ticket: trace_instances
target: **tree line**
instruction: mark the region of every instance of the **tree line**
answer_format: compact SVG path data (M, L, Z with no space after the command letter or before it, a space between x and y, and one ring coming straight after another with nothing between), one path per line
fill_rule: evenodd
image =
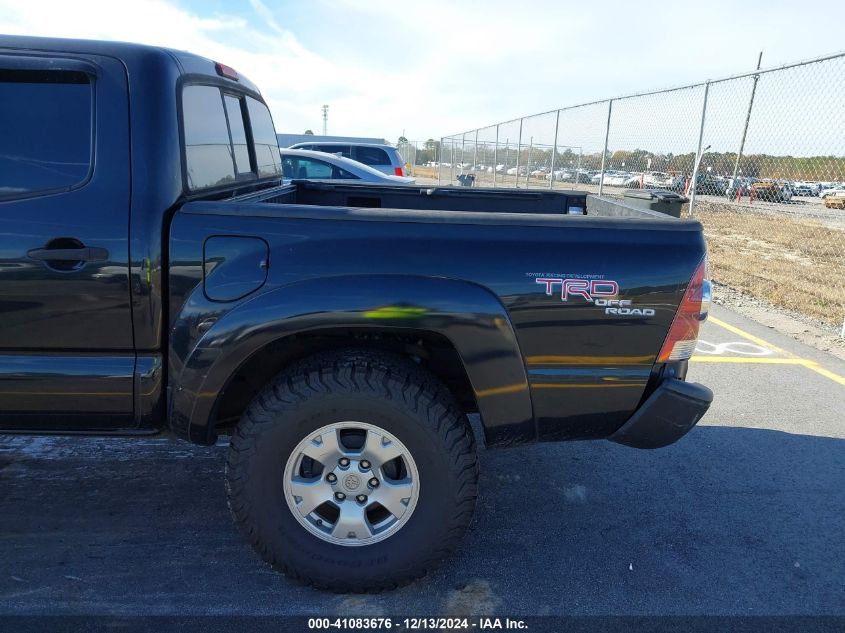
M845 157L829 155L798 157L789 155L751 154L743 155L737 163L737 152L707 152L702 155L699 172L732 177L736 167L737 174L746 177L782 179L845 182ZM608 151L605 162L605 170L636 171L658 171L673 174L690 174L693 170L696 153L663 153L637 149ZM516 164L518 155L520 165L550 168L553 151L549 148L523 147L517 152L517 147L500 145L495 154L493 144L479 144L477 151L471 142L463 145L455 145L454 162L471 164L474 160L487 166L497 163L512 166ZM569 148L556 152L554 159L555 169L575 168L580 164L582 169L596 170L601 168L602 152L579 153ZM441 157L440 142L429 138L417 152L417 165L432 161L452 162L452 145L446 143L445 154Z

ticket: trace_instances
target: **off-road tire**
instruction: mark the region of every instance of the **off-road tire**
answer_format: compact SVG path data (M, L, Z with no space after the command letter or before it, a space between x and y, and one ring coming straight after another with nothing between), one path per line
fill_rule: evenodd
M426 574L457 546L472 519L477 493L478 466L473 432L463 412L458 409L451 394L435 377L410 359L387 353L352 349L318 354L298 362L277 377L252 401L231 436L226 469L226 484L229 506L237 525L258 554L276 570L303 583L338 592L374 592L404 585ZM408 448L419 470L419 497L413 513L401 529L382 541L353 548L328 542L308 532L294 516L285 499L283 485L285 464L297 444L313 431L326 425L349 420L371 423L394 435Z

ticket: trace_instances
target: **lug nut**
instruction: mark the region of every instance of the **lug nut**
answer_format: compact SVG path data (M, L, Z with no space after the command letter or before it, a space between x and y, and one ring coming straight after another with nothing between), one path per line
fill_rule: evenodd
M370 479L368 483L369 487L374 488L378 486L379 484L379 480L374 477Z
M343 457L339 459L339 465L344 468L349 466L350 462L349 458Z
M334 484L337 480L337 476L333 473L329 473L326 478L328 482Z
M356 497L356 500L360 503L365 503L367 500L367 496L362 494Z
M361 468L364 470L369 470L371 466L370 462L366 460L362 460L360 463Z
M341 501L345 500L346 496L344 493L340 492L336 492L335 495L336 500Z

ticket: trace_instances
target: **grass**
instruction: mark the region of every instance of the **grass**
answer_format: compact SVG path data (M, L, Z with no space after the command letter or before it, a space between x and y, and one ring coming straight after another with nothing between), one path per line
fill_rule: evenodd
M830 227L818 221L728 205L701 202L696 205L696 216L703 224L708 245L711 275L715 280L748 294L835 326L841 325L845 310L845 231Z

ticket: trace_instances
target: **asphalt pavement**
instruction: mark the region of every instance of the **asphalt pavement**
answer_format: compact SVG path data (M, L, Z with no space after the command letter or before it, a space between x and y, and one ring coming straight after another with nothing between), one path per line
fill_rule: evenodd
M709 385L717 397L702 423L677 445L654 451L640 451L604 442L547 444L481 453L481 492L474 524L456 555L424 579L402 589L374 596L334 595L301 586L269 570L244 543L229 518L222 482L225 442L210 448L192 446L171 438L0 437L0 614L147 614L448 615L479 614L538 615L845 615L845 424L845 363L718 307L705 327L688 379Z

